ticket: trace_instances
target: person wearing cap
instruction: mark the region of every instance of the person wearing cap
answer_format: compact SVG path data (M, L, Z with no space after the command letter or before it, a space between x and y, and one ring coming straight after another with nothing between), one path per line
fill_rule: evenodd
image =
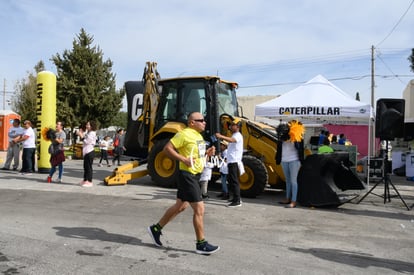
M231 201L228 207L239 207L242 205L241 200L239 179L239 175L242 174L241 169L239 169L243 167L242 161L243 151L243 137L240 132L241 122L233 120L230 126L230 129L232 133L232 137L225 136L220 133L216 133L216 137L220 139L228 142L227 156L227 160L228 172L227 179L229 184L229 188L233 196Z
M20 154L20 145L19 143L14 141L14 139L22 135L24 131L24 130L20 125L20 120L16 118L16 119L13 120L13 126L9 129L8 134L9 142L7 152L6 160L4 165L2 169L5 170L10 170L10 167L13 159L13 170L17 170L18 166L19 166Z

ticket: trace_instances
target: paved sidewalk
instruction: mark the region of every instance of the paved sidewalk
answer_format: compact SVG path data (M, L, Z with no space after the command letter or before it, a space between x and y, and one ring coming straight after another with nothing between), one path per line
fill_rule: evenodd
M107 195L128 196L130 192L135 194L136 185L152 187L156 185L151 180L149 176L131 181L126 185L105 186L104 182L104 178L111 175L116 166L107 167L106 165L98 167L98 159L95 159L93 168L94 170L93 178L94 188L80 188L79 184L83 178L83 161L76 159L67 159L64 163L64 171L62 184L56 188L56 183L52 184L38 184L41 183L47 183L47 174L39 173L34 173L29 176L22 175L17 171L6 171L0 170L0 177L1 181L0 188L12 188L55 191L76 192L86 189L90 189L86 192L95 193L101 195ZM371 205L382 207L382 206L405 210L407 210L402 200L406 203L409 208L413 208L414 204L414 181L409 181L404 177L400 177L391 175L391 182L400 194L402 199L399 198L394 190L392 185L390 185L391 202L384 203L383 195L384 193L384 184L380 183L368 196L361 201L361 205ZM6 151L0 151L0 167L3 167ZM133 169L131 172L142 169L146 169L146 165ZM376 184L374 180L370 185L367 191ZM362 191L360 198L363 196L366 191ZM122 165L129 161L123 161ZM252 200L260 200L260 197ZM353 200L354 203L359 200ZM58 175L56 171L55 177ZM126 187L124 188L116 188L118 187Z

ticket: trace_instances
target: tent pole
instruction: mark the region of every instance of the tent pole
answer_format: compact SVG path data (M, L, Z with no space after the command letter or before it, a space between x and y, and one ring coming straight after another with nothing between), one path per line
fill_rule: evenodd
M372 111L374 111L375 101L375 48L372 44L371 51L371 105ZM375 130L375 123L373 126L373 131L371 131L371 135L370 136L372 143L372 151L370 152L374 153L376 152L375 143L375 134L374 136ZM371 118L370 116L370 120L371 122Z
M368 151L367 168L367 185L369 188L370 180L370 166L371 150L371 133L372 135L371 126L371 117L369 118L368 129Z
M375 124L372 125L371 116L373 109L374 111L375 99L375 48L372 44L371 51L371 108L369 118L369 132L368 139L369 137L368 143L369 147L368 148L368 163L367 184L369 187L370 162L371 154L375 153L375 134L374 136L375 128Z

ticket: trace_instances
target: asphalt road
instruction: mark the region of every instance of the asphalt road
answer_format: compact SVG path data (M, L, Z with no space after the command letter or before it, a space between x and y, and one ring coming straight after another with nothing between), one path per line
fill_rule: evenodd
M192 212L189 208L164 228L162 238L165 248L157 248L153 246L145 228L157 221L164 212L175 201L175 190L161 188L154 185L148 176L120 186L106 186L102 184L103 178L111 173L112 168L95 166L95 187L82 189L78 184L82 177L82 160L67 160L63 184L47 184L45 174L34 174L28 178L12 171L0 171L0 273L6 274L263 274L414 274L414 211L407 211L398 197L392 197L391 202L384 204L382 198L371 194L360 203L350 202L333 209L298 207L294 209L287 209L276 203L284 197L282 191L268 190L257 199L243 199L243 206L235 209L227 208L223 201L214 198L218 191L215 187L210 188L211 199L206 202L205 229L207 240L222 247L215 255L203 256L195 253L195 237L192 225ZM414 182L393 178L394 183L408 205L412 206L414 202ZM375 193L383 193L380 185Z

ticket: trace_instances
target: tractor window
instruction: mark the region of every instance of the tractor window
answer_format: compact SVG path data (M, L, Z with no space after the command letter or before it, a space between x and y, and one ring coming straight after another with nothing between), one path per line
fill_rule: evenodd
M192 112L199 112L205 116L207 115L207 107L204 87L201 83L196 82L192 83L185 83L185 87L182 91L182 109L184 114L186 118Z
M163 116L167 120L173 120L175 119L176 107L176 93L169 93L166 99L166 104L164 109Z
M162 96L158 111L158 119L161 121L177 121L186 122L189 113L194 112L199 112L206 116L207 114L207 106L205 94L204 83L203 81L182 81L178 82L166 82L162 87Z
M234 116L238 116L237 105L237 101L236 97L235 92L230 86L229 84L221 83L220 83L217 88L218 94L219 111L219 115L220 115L224 113Z
M173 87L163 87L163 90L162 95L160 99L160 103L158 107L157 120L158 118L159 123L163 124L167 121L174 121L178 118L176 118L177 110L177 90Z

